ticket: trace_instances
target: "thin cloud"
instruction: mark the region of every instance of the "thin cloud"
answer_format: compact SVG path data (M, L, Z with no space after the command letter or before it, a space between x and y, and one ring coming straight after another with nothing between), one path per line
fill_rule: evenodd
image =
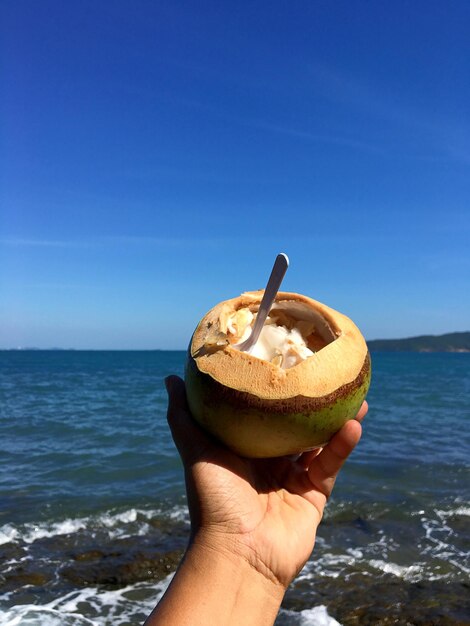
M433 149L434 154L423 157L416 155L417 159L439 159L443 153L446 159L450 159L468 164L470 160L467 138L470 136L470 132L465 123L463 128L459 121L436 115L425 108L412 105L402 94L392 98L380 93L372 83L324 64L318 63L310 67L309 74L303 77L309 82L305 86L305 98L324 98L332 102L354 108L370 116L420 132L427 143L434 144ZM338 131L319 133L303 128L293 128L275 120L272 122L233 114L211 104L186 97L171 96L167 98L179 105L206 112L221 119L240 125L307 141L341 146L360 151L386 156L391 150L385 150L383 144L372 141L364 141L363 137L354 137ZM415 158L413 154L407 153L407 158Z
M117 235L115 236L105 236L91 239L73 240L54 240L23 238L16 237L0 239L0 245L14 247L29 247L67 249L96 248L113 246L118 245L140 246L144 245L160 247L178 247L197 246L222 245L228 240L223 238L198 238L176 237L162 237L123 235Z
M375 153L385 155L384 149L373 144L352 138L345 137L338 134L334 135L314 133L273 124L266 123L261 121L251 121L247 123L251 126L270 131L319 143L327 143Z
M320 92L322 96L336 103L341 103L355 108L377 118L404 125L424 133L443 151L451 158L469 164L470 156L467 139L470 133L468 127L460 124L456 121L437 116L422 107L417 107L401 100L393 100L382 95L371 84L349 74L345 74L325 65L316 64L310 71L315 83L315 89Z
M89 242L72 240L55 240L35 239L15 237L0 239L0 244L5 246L20 247L40 247L59 248L82 247L86 247L91 244Z
M343 146L358 150L381 154L385 155L386 153L382 146L363 141L352 137L348 137L339 133L315 133L307 130L294 128L286 126L281 123L271 123L255 118L237 116L226 112L212 105L191 99L174 97L174 101L183 106L204 111L221 119L246 127L253 128L266 132L281 134L303 140L319 143Z
M45 282L39 282L37 283L29 283L22 285L22 288L41 290L63 291L67 291L72 290L77 292L85 290L102 291L104 285L79 284L67 283Z

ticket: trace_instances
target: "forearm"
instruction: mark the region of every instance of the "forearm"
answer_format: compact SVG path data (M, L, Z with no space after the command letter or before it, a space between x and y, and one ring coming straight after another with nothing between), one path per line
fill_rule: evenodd
M264 575L256 570L244 559L229 553L225 550L196 541L191 544L173 580L160 602L146 622L146 626L206 626L211 623L220 626L272 626L276 618L285 590L281 584L267 579Z

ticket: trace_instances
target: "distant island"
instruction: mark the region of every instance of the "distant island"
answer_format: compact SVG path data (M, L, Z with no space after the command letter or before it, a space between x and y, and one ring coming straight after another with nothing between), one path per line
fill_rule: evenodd
M457 332L440 335L426 335L400 339L384 339L372 340L367 342L370 351L405 352L470 352L470 332Z

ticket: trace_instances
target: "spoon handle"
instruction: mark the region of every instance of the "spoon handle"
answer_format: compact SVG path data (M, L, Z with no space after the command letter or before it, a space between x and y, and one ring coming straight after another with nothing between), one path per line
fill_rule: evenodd
M274 301L285 274L288 268L289 262L287 255L283 253L279 253L276 258L267 284L264 292L251 335L243 342L234 347L241 351L247 351L255 345L259 337L260 333Z

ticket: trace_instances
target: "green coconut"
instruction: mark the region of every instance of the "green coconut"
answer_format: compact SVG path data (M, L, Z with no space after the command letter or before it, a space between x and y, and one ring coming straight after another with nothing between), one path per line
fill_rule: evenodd
M202 427L238 454L248 457L271 457L296 454L325 445L345 422L355 417L368 391L371 375L371 362L366 342L356 325L346 316L321 303L300 294L279 292L255 350L251 353L240 351L236 345L249 336L264 291L246 293L217 305L207 313L197 326L190 343L185 374L188 403L193 416ZM274 345L270 345L270 337L275 337Z

